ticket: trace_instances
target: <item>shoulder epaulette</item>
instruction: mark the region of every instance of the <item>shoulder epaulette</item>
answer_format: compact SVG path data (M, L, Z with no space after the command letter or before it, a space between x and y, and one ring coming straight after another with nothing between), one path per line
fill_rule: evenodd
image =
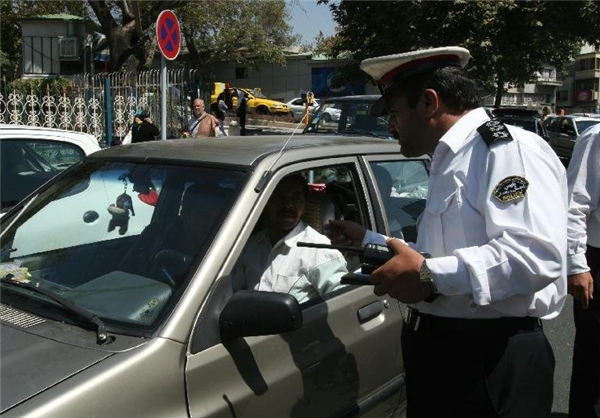
M504 140L509 141L513 140L512 136L505 125L500 120L496 119L491 119L477 128L478 133L479 133L487 145L490 146L497 141Z

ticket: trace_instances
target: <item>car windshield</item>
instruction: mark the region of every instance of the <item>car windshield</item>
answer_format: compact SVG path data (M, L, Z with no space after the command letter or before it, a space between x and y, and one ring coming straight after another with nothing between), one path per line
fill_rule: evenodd
M247 92L251 93L254 97L258 98L267 99L267 97L261 92L254 89L247 89Z
M577 129L580 134L588 128L599 123L600 123L600 119L596 120L590 120L576 121Z
M393 139L392 135L388 132L388 116L375 117L370 115L370 109L377 99L369 100L360 99L352 100L339 100L331 99L322 103L314 113L309 124L304 128L304 133L316 133L343 134L350 135L355 134Z
M89 160L66 171L59 181L49 184L1 219L1 246L0 277L20 281L39 288L51 290L101 318L113 332L134 335L146 335L158 326L180 297L194 269L201 261L246 179L246 172L222 168L97 161ZM41 300L38 294L24 290L16 297L14 287L12 291L2 292L2 302L11 305L25 303L24 309L34 308L36 315L54 317L56 308Z

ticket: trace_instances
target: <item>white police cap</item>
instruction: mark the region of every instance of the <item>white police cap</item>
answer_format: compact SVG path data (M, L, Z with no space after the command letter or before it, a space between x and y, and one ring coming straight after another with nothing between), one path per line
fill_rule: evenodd
M415 51L366 59L361 62L360 68L372 77L377 83L382 94L381 98L377 104L373 106L372 114L380 115L384 109L385 105L384 96L394 88L402 84L409 78L415 75L438 68L451 66L464 68L467 64L471 56L469 51L465 48L454 46L449 47L442 47Z

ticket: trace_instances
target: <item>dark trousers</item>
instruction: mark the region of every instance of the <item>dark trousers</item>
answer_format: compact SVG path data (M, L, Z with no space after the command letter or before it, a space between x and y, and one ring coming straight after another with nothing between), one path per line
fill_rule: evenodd
M583 309L579 301L573 299L573 308L575 328L575 336L573 354L572 371L569 402L569 416L573 418L592 417L596 418L600 417L600 249L588 246L586 254L587 261L594 279L594 298L590 301L588 309Z
M246 134L246 119L247 115L246 112L239 112L237 115L239 119L240 133L241 136L245 136Z
M409 315L402 330L402 348L406 374L407 402L407 418L424 417L430 418L447 417L468 418L502 417L529 418L550 416L553 398L554 354L538 319L532 318L465 319L442 318L424 314L415 320L416 315Z

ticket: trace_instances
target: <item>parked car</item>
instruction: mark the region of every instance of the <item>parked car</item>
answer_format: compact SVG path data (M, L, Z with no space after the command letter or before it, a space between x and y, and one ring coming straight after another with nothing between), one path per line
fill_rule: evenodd
M303 134L331 134L354 135L362 135L393 139L392 135L388 131L388 117L375 117L370 115L370 110L381 95L356 95L354 96L348 96L322 99L319 107L314 113L309 124L303 130Z
M7 124L0 124L0 178L1 212L3 213L48 180L89 154L101 150L98 142L92 134L49 128Z
M110 148L94 153L49 182L12 208L0 221L0 329L1 415L6 418L26 416L76 416L263 417L388 416L402 416L405 407L404 370L400 345L402 314L400 305L388 296L375 296L370 286L346 285L301 304L290 294L250 290L233 291L231 276L241 251L252 234L263 226L262 213L277 184L287 175L301 173L310 181L305 220L320 232L330 216L354 220L369 228L390 235L414 239L416 221L424 207L428 187L429 157L407 159L398 153L398 144L388 140L350 136L314 135L293 138L282 152L289 136L254 136L251 141L240 137L156 141ZM186 208L186 193L193 188L197 207ZM357 268L358 257L347 254L348 272ZM194 217L179 216L190 208Z
M293 117L296 122L300 122L304 117L306 112L306 108L305 101L301 98L296 98L289 100L286 104L290 110ZM318 107L320 103L319 103L318 99L313 99L313 104L309 108L309 114L314 114L314 112Z
M548 118L544 121L544 125L548 132L550 139L549 143L559 157L570 159L576 139L583 131L593 125L600 123L600 118L581 116L565 115L567 116L556 116Z
M267 98L259 89L255 88L231 87L236 91L240 90L244 93L247 99L247 110L249 114L276 115L290 115L290 110L286 104L280 101ZM226 84L218 82L215 82L210 101L211 101L210 107L211 111L215 111L217 104L217 97L223 90ZM234 94L232 98L234 110L237 106L238 96Z
M547 141L550 140L549 135L546 129L543 125L539 112L537 110L508 108L493 108L491 112L493 116L499 119L503 122L510 125L517 126L535 133Z

